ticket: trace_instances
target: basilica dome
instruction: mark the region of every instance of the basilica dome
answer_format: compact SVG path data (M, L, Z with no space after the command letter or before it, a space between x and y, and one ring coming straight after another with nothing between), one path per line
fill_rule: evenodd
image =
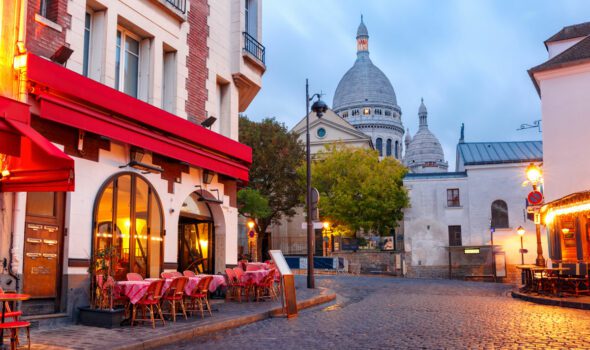
M409 143L407 146L403 163L414 173L423 173L447 171L448 165L444 158L444 153L441 145L438 139L428 128L427 119L427 109L422 100L418 113L419 117L419 129L413 138L408 138Z

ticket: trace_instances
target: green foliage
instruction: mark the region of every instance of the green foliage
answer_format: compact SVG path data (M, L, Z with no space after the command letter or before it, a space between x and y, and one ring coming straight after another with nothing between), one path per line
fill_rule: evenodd
M409 205L409 200L407 192L403 186L403 178L407 171L398 161L392 158L384 158L380 162L377 151L358 148L348 148L340 144L326 146L325 150L319 153L312 165L312 184L320 191L320 215L337 226L342 225L355 232L371 232L386 236L403 218L403 209Z
M273 118L267 118L259 122L252 121L241 115L239 122L239 141L253 148L253 161L250 171L250 181L247 188L255 190L263 197L267 199L270 211L268 215L258 217L256 221L260 233L266 233L266 229L274 222L278 222L282 217L292 217L295 213L295 208L301 204L301 199L305 190L297 180L297 168L304 164L305 156L303 144L299 141L296 134L288 132L287 128Z
M268 217L271 213L269 202L267 198L261 195L259 191L254 189L249 188L245 188L238 192L237 197L239 208L239 213L244 216L255 219L263 219Z

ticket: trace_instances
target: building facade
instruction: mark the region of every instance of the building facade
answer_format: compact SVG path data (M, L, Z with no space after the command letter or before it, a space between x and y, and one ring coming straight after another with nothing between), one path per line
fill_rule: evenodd
M13 23L12 30L2 32L2 43L12 49L4 53L1 77L17 77L12 81L4 81L0 107L0 129L4 134L0 158L4 172L0 182L1 213L0 252L8 260L7 273L1 276L2 287L20 290L33 296L23 306L24 312L38 314L65 313L72 318L78 307L89 304L89 268L98 252L113 248L119 256L114 274L117 279L124 279L127 272L135 272L147 277L158 277L162 271L191 269L207 273L217 273L237 262L238 226L236 192L241 183L247 182L252 149L238 142L238 113L244 111L260 89L265 66L264 48L261 44L261 0L191 1L61 0L13 1L2 9L2 23Z
M535 225L526 218L526 206L525 199L530 188L522 186L526 167L532 162L541 162L543 158L541 141L515 142L464 142L463 136L457 146L457 164L455 172L423 173L409 173L404 180L404 185L408 188L411 205L405 210L404 225L405 259L408 276L433 278L466 277L482 278L494 276L494 264L500 277L506 271L506 278L511 281L521 278L515 266L522 263L534 263L536 256ZM528 253L520 255L520 239L515 229L521 225L526 231L522 241ZM495 262L491 256L492 239L495 250ZM543 248L547 250L547 240L543 238Z
M590 107L590 22L565 27L544 42L548 55L547 61L529 70L529 74L541 99L544 162L543 162L545 205L541 210L543 222L548 233L549 245L548 255L553 264L569 267L564 273L572 275L585 276L589 274L590 254L590 182L589 176L590 166L583 161L586 155L585 151L590 145L587 135L590 125L588 114Z

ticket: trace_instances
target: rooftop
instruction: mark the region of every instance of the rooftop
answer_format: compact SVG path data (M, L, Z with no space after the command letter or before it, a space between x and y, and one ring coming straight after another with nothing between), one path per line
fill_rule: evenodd
M465 172L437 172L435 173L408 173L404 178L404 180L423 179L434 179L455 178L462 178L467 177L467 173Z
M514 142L482 142L460 143L458 145L457 152L464 165L477 165L492 164L515 163L542 161L543 157L542 141L518 141Z
M545 42L546 47L548 43L571 39L590 35L590 22L586 22L578 24L564 27L560 31L549 38Z

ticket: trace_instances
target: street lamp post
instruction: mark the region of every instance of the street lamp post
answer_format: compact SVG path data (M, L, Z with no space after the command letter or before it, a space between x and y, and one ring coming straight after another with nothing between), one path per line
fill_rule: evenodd
M535 210L535 224L537 244L537 252L536 265L541 267L545 267L545 260L543 256L543 252L542 247L541 240L540 223L537 218L539 214L539 210ZM532 184L533 191L537 191L537 186L542 178L542 173L540 168L536 164L532 163L526 168L526 174L528 181Z
M312 217L312 197L311 174L310 134L309 125L309 119L310 109L309 104L316 96L318 100L312 104L312 111L316 113L317 117L320 119L327 109L327 105L321 100L320 94L313 94L310 98L308 79L306 79L306 171L306 178L307 192L306 196L307 200L307 238L308 264L307 288L315 288L314 271L314 241L315 241Z
M521 260L521 264L524 265L524 252L523 241L523 237L525 233L525 229L521 226L519 226L516 231L520 237L520 246Z

